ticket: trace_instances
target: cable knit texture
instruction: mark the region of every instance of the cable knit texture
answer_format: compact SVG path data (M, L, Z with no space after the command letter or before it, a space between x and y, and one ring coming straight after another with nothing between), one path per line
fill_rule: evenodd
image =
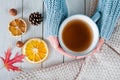
M86 58L85 62L81 71L77 79L78 80L119 80L120 78L120 55L116 53L113 49L109 48L107 45L103 45L103 46L100 52L99 53L95 53L95 54L94 56L90 56Z
M78 74L81 68L81 63L84 61L80 60L76 60L78 61L73 61L71 62L58 65L43 69L36 69L29 72L22 72L21 75L13 79L14 80L74 80Z
M119 53L120 53L120 18L117 24L117 28L116 26L114 33L113 31L113 34L110 39L110 41L109 39L106 43L114 49Z
M44 32L45 37L54 36L58 36L59 26L60 28L60 23L67 17L68 13L65 0L45 0L44 2L46 11L46 15L45 24L44 23L45 27L45 32L44 30L45 34Z
M112 36L109 41L106 42L102 47L100 52L94 54L94 55L86 57L85 60L79 60L67 63L59 64L61 65L53 66L48 68L42 69L36 69L29 72L23 72L17 77L12 80L119 80L120 78L120 23L118 20L118 23ZM92 14L96 6L95 5L95 4L97 0L91 0L90 7L90 15ZM92 3L93 1L94 3Z
M98 24L100 33L100 37L104 38L105 40L109 40L113 32L116 25L118 19L120 15L120 0L98 0L98 4L99 3L97 8L98 9L96 10L101 12L101 17L97 24Z

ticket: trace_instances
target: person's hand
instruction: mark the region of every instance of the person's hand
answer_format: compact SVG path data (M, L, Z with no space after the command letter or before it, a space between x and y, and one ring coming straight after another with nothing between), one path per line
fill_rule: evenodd
M48 39L50 42L53 48L60 53L62 53L62 54L67 56L71 58L81 58L83 57L78 57L71 55L63 50L60 45L58 41L58 37L53 36L49 36L51 37L48 37Z
M45 29L44 27L45 31L44 30L45 34L45 38L46 36L47 38L51 44L54 49L60 53L62 53L62 54L72 58L76 58L76 56L73 56L65 52L60 46L58 39L58 34L60 25L63 20L67 17L68 13L68 12L65 0L46 0L44 1L45 5L46 12L45 25Z
M59 53L62 53L62 54L67 56L71 58L76 58L76 59L82 58L87 56L83 56L83 57L80 56L74 56L69 54L69 53L66 53L61 47L58 41L58 37L50 36L50 37L48 37L48 39L50 42L53 48L58 51ZM96 48L93 50L90 55L94 54L95 53L100 51L102 45L103 45L104 42L104 39L101 38L99 41ZM88 56L88 55L87 55Z
M65 0L46 0L44 1L46 10L45 26L45 36L47 37L51 44L58 52L63 53L63 54L73 58L78 58L80 57L76 57L71 55L67 53L61 48L59 43L58 40L58 33L61 22L66 18L68 14L68 10L67 9ZM101 14L101 16L98 22L97 23L97 24L99 28L100 34L100 38L101 38L98 43L97 47L93 51L92 53L96 53L95 52L100 50L101 47L104 42L104 40L109 40L112 33L114 29L116 21L117 21L118 17L120 14L120 5L117 3L118 2L120 2L119 0L117 0L118 1L116 2L115 1L115 0L109 0L105 1L99 0L98 6L96 10L97 12L98 10ZM112 4L109 3L115 3L115 4L110 5ZM109 5L104 5L104 4L108 4ZM111 6L111 7L107 7L107 6ZM113 12L117 11L116 12L116 13ZM116 6L118 7L113 7ZM112 11L111 10L112 7ZM117 4L119 5L116 5Z
M96 47L92 52L93 53L99 52L101 48L104 43L104 39L102 38L100 38L98 43Z
M46 10L45 26L45 35L51 44L54 49L60 53L62 53L62 54L72 58L83 58L80 56L81 57L76 56L78 57L68 54L70 53L66 53L61 47L58 41L58 33L61 22L66 18L68 14L68 10L67 9L65 0L46 0L44 1ZM95 49L94 52L96 51ZM84 55L83 57L85 57Z

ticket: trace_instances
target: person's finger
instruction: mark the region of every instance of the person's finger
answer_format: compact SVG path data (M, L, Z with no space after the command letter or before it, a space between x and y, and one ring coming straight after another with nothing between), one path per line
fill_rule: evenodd
M85 56L84 57L92 56L97 52L99 52L101 48L104 43L104 39L102 38L100 38L98 43L96 47L92 52ZM78 56L77 59L81 58L81 56Z
M53 48L55 48L56 49L59 45L58 38L54 36L50 36L49 38L48 36L48 39Z
M99 52L101 48L104 43L104 39L102 38L100 38L98 43L96 47L90 54L86 55L86 58L88 56L92 56L97 52Z
M68 53L66 53L60 46L57 48L55 49L60 53L61 53L66 56L72 58L76 58L76 56L73 56Z
M102 38L100 38L97 46L94 50L93 52L96 53L94 52L99 52L101 48L104 43L104 39Z
M49 38L48 36L48 39L53 48L60 53L62 53L62 54L67 56L71 58L76 58L76 56L73 56L68 53L65 52L60 46L58 40L58 38L54 36L50 36Z
M83 58L87 56L92 55L100 50L102 45L103 45L104 41L105 40L101 38L98 43L97 47L89 54L85 56L75 56L71 55L63 50L60 46L58 40L58 38L54 36L50 36L49 38L48 36L48 39L50 42L53 48L60 53L62 53L62 54L71 58L75 58L78 59Z

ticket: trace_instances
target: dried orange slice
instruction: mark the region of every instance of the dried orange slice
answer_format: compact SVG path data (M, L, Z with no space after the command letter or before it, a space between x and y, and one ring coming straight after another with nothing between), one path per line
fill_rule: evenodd
M25 33L27 29L27 25L25 21L22 19L16 19L12 20L9 24L9 29L10 33L14 36L20 36Z
M46 44L43 40L36 38L32 39L31 39L27 41L23 47L23 51L22 49L24 55L26 55L26 58L29 62L34 63L38 63L42 62L47 58L48 54L48 48Z

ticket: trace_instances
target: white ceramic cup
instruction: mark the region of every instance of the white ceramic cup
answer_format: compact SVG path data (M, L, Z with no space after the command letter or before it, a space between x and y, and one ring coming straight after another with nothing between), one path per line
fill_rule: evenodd
M74 15L64 20L60 27L59 32L59 37L58 35L59 41L59 42L61 46L66 53L71 55L74 56L84 56L88 54L93 50L94 50L99 40L99 32L98 27L95 22L100 18L100 13L98 12L91 18L87 17L89 16L81 15ZM77 52L73 51L66 47L63 41L62 36L63 31L65 27L70 21L75 20L78 19L76 20L81 20L87 23L91 29L93 33L92 37L93 36L92 42L88 49L85 50L81 52Z

